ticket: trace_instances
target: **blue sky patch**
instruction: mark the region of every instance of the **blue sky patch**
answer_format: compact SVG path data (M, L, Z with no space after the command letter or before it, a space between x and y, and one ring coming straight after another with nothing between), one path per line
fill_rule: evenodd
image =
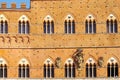
M0 0L0 5L2 2L6 2L7 4L7 8L10 8L11 6L11 5L12 2L16 3L18 9L19 7L20 9L20 4L22 3L26 3L27 6L25 7L30 8L30 0Z

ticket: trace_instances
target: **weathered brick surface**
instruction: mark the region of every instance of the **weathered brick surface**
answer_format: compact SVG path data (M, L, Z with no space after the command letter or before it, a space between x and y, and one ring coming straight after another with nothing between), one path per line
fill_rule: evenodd
M13 9L12 10L6 9L2 9L0 10L0 14L3 14L8 20L8 34L0 34L0 57L4 58L7 62L8 66L8 76L9 78L13 78L18 76L18 63L22 58L26 58L29 61L30 65L30 77L33 78L43 78L43 67L44 61L48 58L50 58L55 64L55 60L57 57L61 57L62 63L61 62L62 69L55 69L55 77L58 78L64 78L64 66L65 62L68 58L72 58L72 56L76 50L76 49L80 48L83 49L84 59L84 64L82 69L81 76L78 76L78 72L76 69L76 77L79 78L79 77L84 78L85 76L85 64L88 59L89 58L93 58L97 65L98 59L99 57L103 57L104 61L102 69L98 67L97 72L97 77L107 77L107 69L106 69L109 58L113 57L117 60L119 65L120 59L120 34L119 36L120 30L120 26L119 22L120 14L119 6L120 4L120 0L31 0L31 8L29 9L17 9L19 10ZM30 35L18 34L18 20L22 15L26 15L29 19L30 23ZM113 14L116 18L118 22L118 33L114 34L110 34L106 33L106 23L107 17L111 14ZM64 23L65 17L69 14L73 16L76 23L75 25L76 29L76 33L74 34L64 34ZM85 34L85 20L86 18L89 14L93 15L96 21L97 25L97 29L96 34ZM55 33L53 34L44 34L43 31L43 24L44 18L48 15L49 15L53 18L55 26ZM14 4L13 7L15 6ZM120 70L119 73L120 75Z

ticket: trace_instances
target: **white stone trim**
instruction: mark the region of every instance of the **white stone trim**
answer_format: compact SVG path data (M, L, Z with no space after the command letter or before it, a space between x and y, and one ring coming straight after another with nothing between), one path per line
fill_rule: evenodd
M117 60L114 58L112 57L106 62L111 64L114 63L114 64L117 63Z
M22 21L20 22L25 21L25 22L29 21L28 17L26 15L22 15L19 19L18 21Z
M86 63L90 64L90 63L94 64L95 62L93 58L89 58L86 62Z
M72 66L73 62L73 59L69 58L65 61L65 64L68 64L66 65L71 64Z
M45 60L44 64L48 65L47 64L53 65L51 64L53 64L52 60L48 58L48 59Z
M29 66L29 63L27 59L24 58L20 60L19 63L19 64L23 65L23 64L27 65L28 64Z

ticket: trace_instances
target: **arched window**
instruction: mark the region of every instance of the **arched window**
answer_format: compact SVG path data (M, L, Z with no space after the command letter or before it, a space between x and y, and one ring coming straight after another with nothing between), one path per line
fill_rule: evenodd
M26 59L22 59L19 63L18 70L18 76L21 78L28 78L30 75L29 63L28 62Z
M110 77L118 77L118 64L116 60L112 57L112 59L111 57L108 61L107 68L107 76Z
M68 59L65 64L65 69L64 67L65 71L64 69L65 73L65 77L68 78L74 78L75 76L75 64L74 64L72 59Z
M7 76L7 66L6 61L2 58L0 58L0 78L6 78Z
M65 33L67 34L71 34L75 33L75 22L72 16L71 15L67 15L67 17L65 19L64 25Z
M19 26L18 30L20 34L29 34L30 27L29 23L29 19L24 15L20 17L18 25Z
M93 16L92 15L88 15L86 18L85 25L85 32L89 34L90 33L96 33L96 22Z
M95 61L91 58L89 58L86 63L86 77L96 77L97 76L96 73L96 66Z
M118 29L117 22L116 17L115 17L111 14L110 14L107 19L106 23L107 29L107 33L117 33L118 31L118 30L117 27Z
M54 67L53 62L49 59L47 59L44 63L44 68L43 72L44 74L44 78L54 78Z
M54 22L51 16L47 15L44 20L43 25L44 33L46 34L50 34L54 33Z
M0 33L3 34L7 34L8 32L8 23L6 17L4 15L0 15Z

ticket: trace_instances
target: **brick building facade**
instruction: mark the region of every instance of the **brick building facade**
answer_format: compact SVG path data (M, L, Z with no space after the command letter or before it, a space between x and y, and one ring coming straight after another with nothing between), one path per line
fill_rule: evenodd
M10 9L6 8L6 3L1 3L0 16L0 65L1 63L0 70L0 77L15 78L19 78L17 77L24 78L71 78L102 77L119 77L120 72L119 70L120 54L119 56L120 50L120 26L119 22L120 14L119 16L120 10L119 11L120 0L31 0L31 5L30 9L26 9L26 5L22 4L20 9L17 9L15 3L12 3Z

